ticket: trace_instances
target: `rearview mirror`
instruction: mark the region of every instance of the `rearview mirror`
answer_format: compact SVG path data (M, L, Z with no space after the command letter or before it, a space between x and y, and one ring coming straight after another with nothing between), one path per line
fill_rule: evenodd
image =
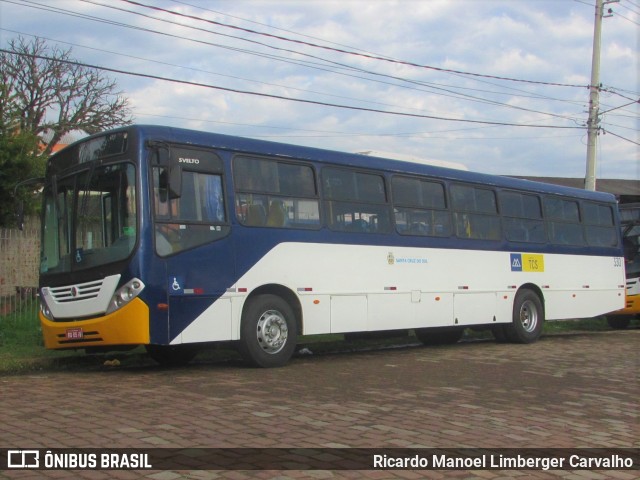
M168 187L169 192L169 196L171 199L180 197L182 189L182 169L179 165L174 165L169 168L169 183Z

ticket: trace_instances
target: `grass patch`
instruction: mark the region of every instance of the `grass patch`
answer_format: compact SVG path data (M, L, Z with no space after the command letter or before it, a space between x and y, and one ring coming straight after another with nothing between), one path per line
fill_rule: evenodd
M127 352L111 352L104 354L86 355L83 350L48 350L44 347L36 305L25 308L21 308L19 312L0 317L0 375L25 373L46 370L87 370L104 368L104 361L116 358L122 366L139 366L154 365L153 361L147 356L142 346ZM342 334L300 336L298 351L306 348L315 354L398 347L420 343L414 335L409 335L386 338L377 338L346 340ZM550 334L574 331L604 331L610 329L604 317L591 319L545 322L544 334ZM231 346L222 344L216 347L208 348L199 354L196 361L234 361L240 357ZM488 331L477 331L466 329L464 339L476 340L491 339L493 335Z
M17 307L15 312L0 317L0 374L13 373L36 370L46 367L56 365L59 359L77 357L77 353L69 351L54 351L45 349L38 317L38 306L26 304Z

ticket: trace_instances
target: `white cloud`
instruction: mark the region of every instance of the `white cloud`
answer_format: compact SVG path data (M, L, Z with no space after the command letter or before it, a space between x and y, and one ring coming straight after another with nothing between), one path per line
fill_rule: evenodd
M165 14L161 17L217 33L190 29L95 5L57 0L54 6L161 32L139 31L13 4L1 5L0 28L45 36L74 44L74 57L88 63L236 89L309 100L438 117L578 127L586 122L587 89L507 81L387 62L310 46ZM369 52L432 67L477 73L491 76L582 85L589 84L594 8L577 2L510 0L367 1L357 0L295 2L286 0L201 1L194 4L214 11L190 7L167 0L153 0L153 5L241 27L337 49ZM583 176L586 153L583 129L552 129L498 126L409 117L313 105L118 75L114 76L144 122L162 123L249 136L264 136L300 144L350 151L376 149L464 163L473 169L495 173ZM614 16L603 23L602 83L637 97L637 27ZM600 138L599 155L603 160L602 173L612 177L637 178L637 146L611 134ZM606 129L630 139L637 139L637 106L607 115ZM608 109L628 101L610 92L602 98ZM505 105L570 117L566 119L510 108ZM161 16L145 8L118 5L148 15ZM0 30L2 46L16 34ZM90 51L82 45L118 53Z

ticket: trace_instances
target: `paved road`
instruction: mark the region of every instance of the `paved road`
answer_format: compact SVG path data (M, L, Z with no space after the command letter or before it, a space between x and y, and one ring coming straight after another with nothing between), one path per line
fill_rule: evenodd
M267 370L247 368L238 362L202 363L171 370L152 367L105 368L80 371L0 377L0 448L107 447L111 448L188 447L365 447L386 448L409 447L450 448L455 447L514 448L640 447L639 329L623 331L549 335L532 345L497 344L488 340L443 347L424 347L296 357L284 368ZM224 478L446 478L560 478L573 479L636 478L638 471L470 471L426 472L388 471L293 471L271 472L213 471L113 471L73 472L79 478L150 478L158 480ZM62 471L3 471L0 478L68 478L70 473Z

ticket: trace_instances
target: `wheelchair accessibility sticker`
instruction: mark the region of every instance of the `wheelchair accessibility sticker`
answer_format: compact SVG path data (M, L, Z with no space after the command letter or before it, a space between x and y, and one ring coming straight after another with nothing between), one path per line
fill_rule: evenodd
M169 276L169 282L168 289L169 295L180 295L184 294L184 278L181 276Z
M511 271L526 272L544 272L544 255L540 254L518 254L512 253L510 255Z

